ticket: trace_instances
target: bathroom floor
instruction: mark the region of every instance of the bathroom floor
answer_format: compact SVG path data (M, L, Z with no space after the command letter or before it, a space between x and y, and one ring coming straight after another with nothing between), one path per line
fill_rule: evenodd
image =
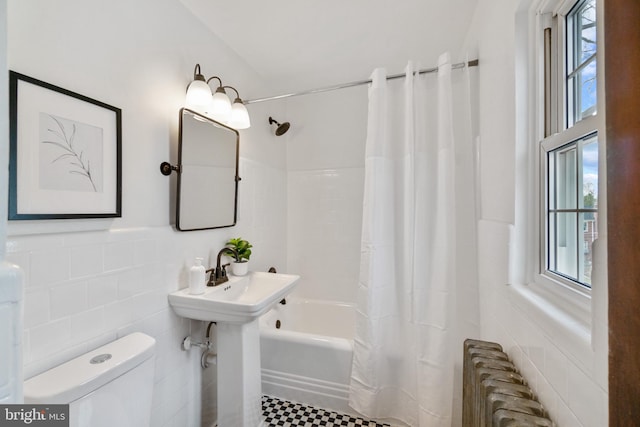
M287 427L292 426L344 426L351 427L358 426L377 427L390 426L387 424L382 424L349 415L339 413L297 403L283 400L269 396L263 396L262 401L263 414L265 417L265 425L270 427L283 426Z

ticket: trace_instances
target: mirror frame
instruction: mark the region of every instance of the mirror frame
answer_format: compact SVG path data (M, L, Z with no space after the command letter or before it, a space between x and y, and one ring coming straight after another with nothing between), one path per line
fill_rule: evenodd
M190 231L195 231L231 227L235 226L237 221L238 201L238 184L241 179L239 175L239 131L197 112L187 108L181 108L179 112L179 129L178 152L178 164L176 169L177 175L176 206L176 229L183 232ZM198 228L191 228L185 229L180 227L181 188L182 182L182 161L183 139L183 119L185 111L199 118L235 133L235 170L234 209L233 222L229 224Z

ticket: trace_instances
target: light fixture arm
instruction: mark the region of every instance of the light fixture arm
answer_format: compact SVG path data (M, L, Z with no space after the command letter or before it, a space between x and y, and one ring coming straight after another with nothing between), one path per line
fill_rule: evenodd
M196 64L194 70L194 80L196 80L205 81L205 77L201 74L201 69L199 64Z
M222 81L219 77L215 76L213 76L206 80L207 85L213 79L217 79L219 83L219 87L223 87Z
M238 102L243 103L239 96L239 93L234 87L230 86L223 86L223 89L228 88L233 90L236 94L236 100L235 98L234 102Z

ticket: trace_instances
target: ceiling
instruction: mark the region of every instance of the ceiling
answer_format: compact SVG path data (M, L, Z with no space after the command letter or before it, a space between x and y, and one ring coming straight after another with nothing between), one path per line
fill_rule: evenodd
M390 74L402 72L409 58L426 67L434 66L440 53L450 51L454 60L458 58L477 0L269 0L179 0L271 85L270 91L256 95L263 96L327 86L368 78L375 67L385 67Z

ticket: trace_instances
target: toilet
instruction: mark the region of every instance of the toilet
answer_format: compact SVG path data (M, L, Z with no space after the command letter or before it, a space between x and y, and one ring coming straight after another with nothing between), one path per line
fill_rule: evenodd
M24 384L24 399L26 404L69 404L69 418L71 427L135 427L149 426L154 379L155 352L155 339L142 333L132 333L29 379Z

